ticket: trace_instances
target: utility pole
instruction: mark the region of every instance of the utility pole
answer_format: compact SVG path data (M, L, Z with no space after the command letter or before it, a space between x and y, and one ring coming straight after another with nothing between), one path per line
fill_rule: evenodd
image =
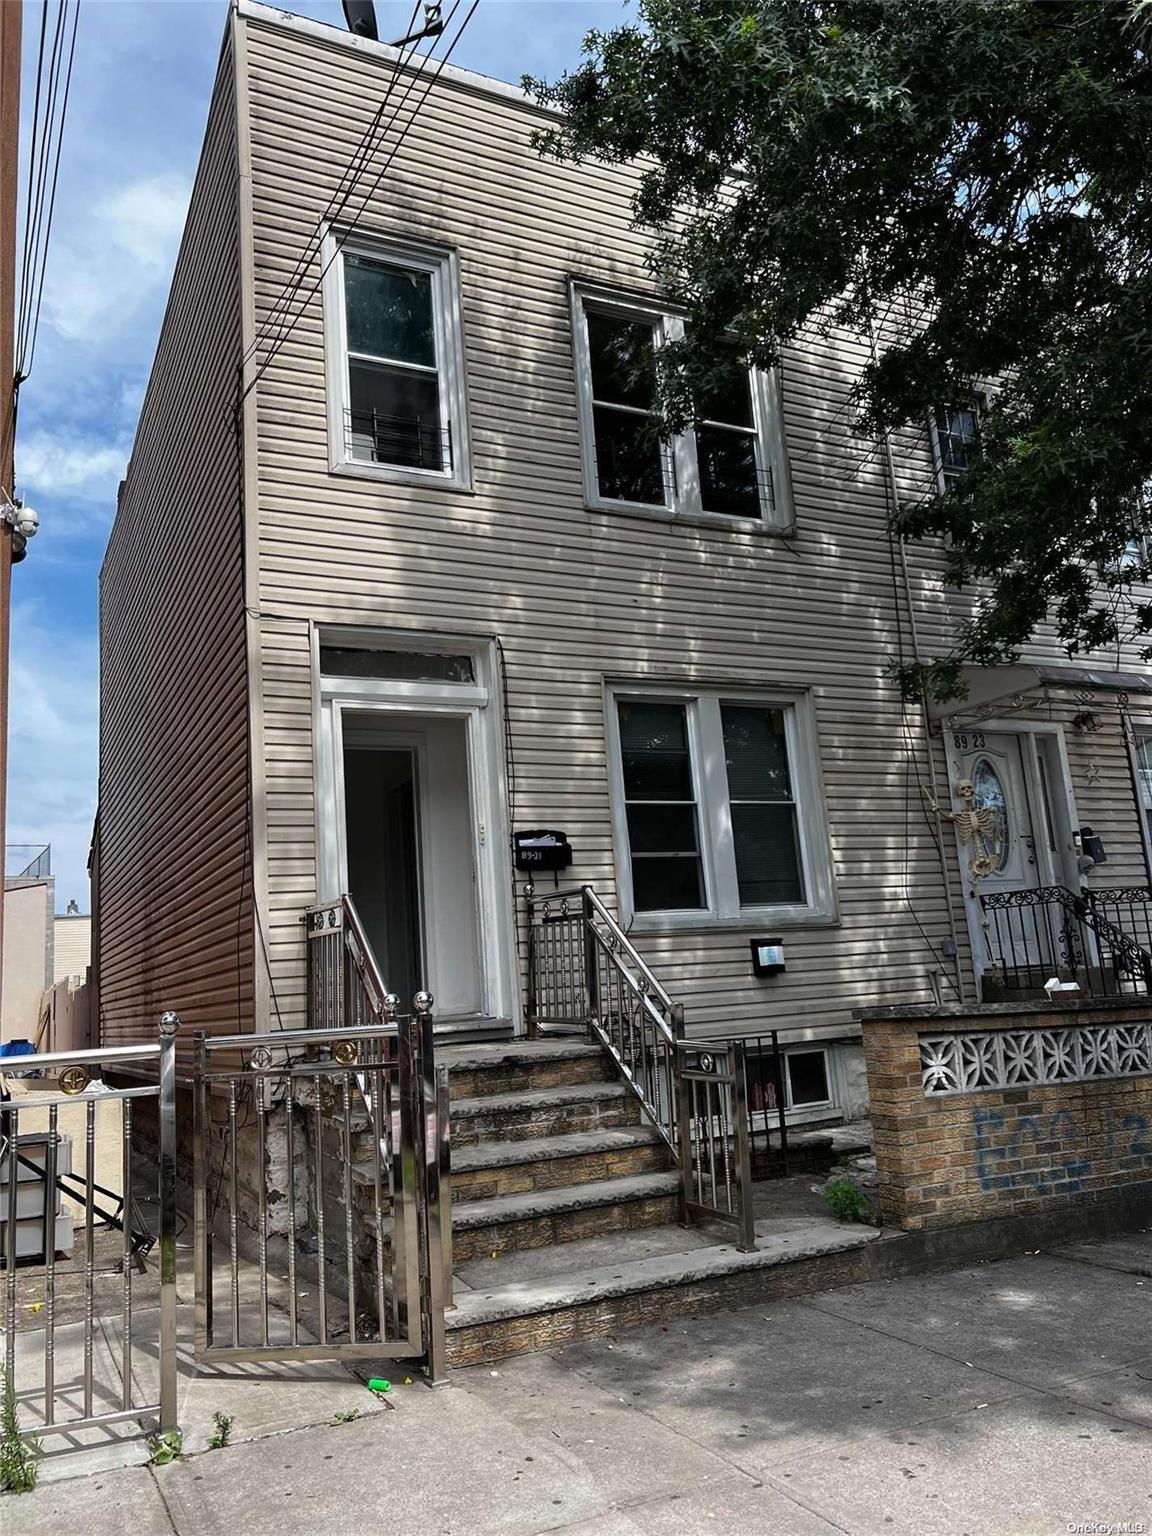
M18 203L19 134L21 60L22 0L0 0L0 492L9 503L14 498L16 246ZM0 519L0 839L6 834L6 797L8 742L10 599L13 531L7 519ZM2 992L3 899L0 895L0 996Z

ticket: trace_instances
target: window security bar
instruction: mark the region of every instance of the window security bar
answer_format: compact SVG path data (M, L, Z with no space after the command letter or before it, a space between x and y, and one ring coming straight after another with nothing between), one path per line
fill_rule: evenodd
M452 467L452 449L451 430L437 418L433 420L419 415L404 417L371 411L345 410L345 449L349 457L357 461L442 473Z

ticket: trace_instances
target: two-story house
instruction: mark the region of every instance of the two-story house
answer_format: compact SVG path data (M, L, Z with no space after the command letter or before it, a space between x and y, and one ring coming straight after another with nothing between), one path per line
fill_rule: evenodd
M874 1004L955 999L1069 967L1063 892L1133 886L1129 930L1147 911L1150 679L1110 662L1075 670L1042 638L1019 666L972 675L970 698L942 720L903 700L888 671L894 658L938 645L964 606L942 590L932 549L901 546L888 531L891 500L961 468L972 419L958 411L885 447L853 433L849 393L868 352L867 338L816 335L788 349L776 374L733 370L692 430L661 447L646 434L652 350L681 328L644 265L649 243L630 223L631 170L542 159L530 142L547 115L517 88L242 0L230 13L185 235L102 576L101 807L94 864L100 1017L106 1042L131 1040L165 1007L209 1030L306 1024L306 910L350 892L391 989L433 991L441 1028L476 1038L523 1034L528 1016L524 875L512 859L515 832L560 830L573 850L563 885L592 884L683 1012L689 1035L781 1033L786 1101L797 1121L859 1116L867 1105L854 1010ZM1099 924L1079 962L1098 979L1112 962ZM982 830L947 818L972 803Z

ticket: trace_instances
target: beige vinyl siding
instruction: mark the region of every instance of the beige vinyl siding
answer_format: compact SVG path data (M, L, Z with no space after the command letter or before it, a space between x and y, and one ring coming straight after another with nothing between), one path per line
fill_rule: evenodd
M72 976L84 976L90 963L92 938L92 921L90 915L56 915L54 922L53 982Z
M285 1025L302 1022L304 958L300 915L317 890L309 623L353 623L501 639L506 659L516 825L564 827L577 851L573 875L614 899L614 868L603 713L604 681L809 687L814 695L840 921L784 931L788 974L768 982L752 978L748 943L763 927L634 935L697 1029L845 1028L855 1006L925 999L948 929L939 859L909 754L926 750L917 710L906 708L884 672L893 650L893 568L879 456L849 431L848 391L865 355L852 341L817 339L784 359L783 394L798 526L791 540L586 511L582 486L568 288L571 275L649 292L644 239L628 226L628 172L542 162L527 140L540 115L507 99L443 79L431 89L360 229L455 247L460 268L475 494L394 485L329 473L321 300L315 293L258 387L259 571L264 728L255 747L266 782L269 950L276 1005ZM247 21L257 319L268 315L388 83L392 66L372 52L258 19Z
M100 804L95 893L101 1035L106 1044L153 1038L158 1013L173 1008L182 1016L186 1041L195 1029L237 1028L251 1020L253 951L247 799L246 655L242 580L240 450L234 426L235 379L240 353L240 269L234 76L227 46L216 79L204 144L163 326L101 578L101 707Z

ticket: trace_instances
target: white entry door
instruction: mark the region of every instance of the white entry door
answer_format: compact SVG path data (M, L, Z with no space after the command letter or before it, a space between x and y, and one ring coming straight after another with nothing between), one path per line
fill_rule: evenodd
M343 713L344 855L348 886L388 986L406 1001L419 989L432 991L441 1021L481 1014L483 1000L472 811L467 758L467 724L463 718L394 716L384 712Z
M957 730L951 735L952 806L959 811L964 805L956 787L967 779L973 786L972 806L984 813L985 828L979 839L958 838L978 970L997 970L1007 979L1035 988L1068 961L1065 911L1053 888L1073 885L1075 856L1067 772L1058 736L1053 732ZM990 866L975 874L974 857L982 853Z
M317 897L323 903L350 893L360 911L388 987L407 1001L416 989L434 993L436 1022L520 1021L513 907L508 881L507 852L510 840L503 787L504 739L497 650L493 644L367 628L323 628L313 631L314 674L317 680L316 771Z
M1041 864L1043 852L1039 844L1028 787L1026 748L1031 745L1018 733L957 733L959 780L970 780L974 788L973 806L990 814L991 836L985 835L986 855L995 861L995 867L980 879L980 889L987 894L1035 888L1045 882ZM973 840L964 851L966 864L970 866L975 844ZM963 803L954 796L954 804Z

